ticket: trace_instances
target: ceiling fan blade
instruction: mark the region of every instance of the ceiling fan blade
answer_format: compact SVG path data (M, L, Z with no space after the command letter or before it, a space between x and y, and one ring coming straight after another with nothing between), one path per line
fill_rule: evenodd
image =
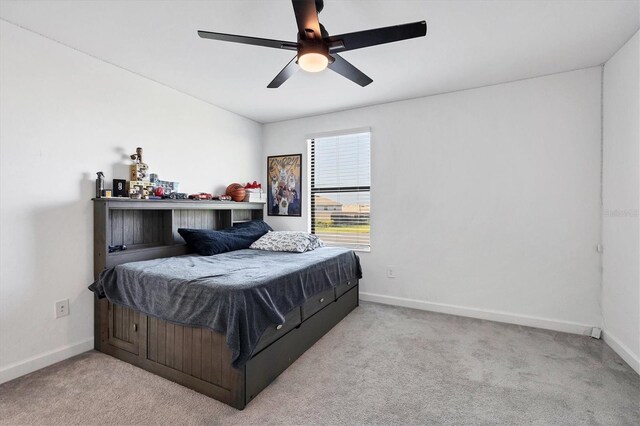
M363 73L357 68L340 56L336 54L333 54L335 61L327 66L332 70L363 87L364 87L371 83L373 80Z
M294 57L280 72L269 84L266 88L278 88L298 70L298 66L296 62L297 58L298 57Z
M246 44L267 47L298 51L298 43L294 42L260 38L245 36L212 32L198 30L198 35L202 38L224 41Z
M300 38L309 38L308 30L312 31L315 38L320 39L322 38L318 16L318 11L316 7L316 0L292 0L293 7L299 32L302 37Z
M425 21L419 22L411 23L387 27L362 31L331 36L324 39L329 45L329 49L331 53L335 53L363 48L383 44L419 37L426 36L427 26Z

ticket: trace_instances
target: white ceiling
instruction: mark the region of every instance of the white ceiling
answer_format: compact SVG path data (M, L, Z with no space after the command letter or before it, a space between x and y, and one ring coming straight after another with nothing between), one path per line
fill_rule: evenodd
M266 89L267 84L293 56L295 52L200 39L196 33L198 29L295 41L296 26L290 0L140 1L93 0L89 1L65 0L1 0L0 11L1 18L210 103L263 123L493 84L598 65L604 62L640 28L640 0L534 1L519 0L505 1L463 0L454 1L386 0L353 1L326 0L320 19L331 35L423 20L429 25L426 37L340 54L375 80L364 89L328 70L314 75L300 71L278 89Z

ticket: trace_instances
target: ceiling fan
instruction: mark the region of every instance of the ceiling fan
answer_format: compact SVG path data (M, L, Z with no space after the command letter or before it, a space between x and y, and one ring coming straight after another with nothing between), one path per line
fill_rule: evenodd
M292 0L295 15L298 29L297 42L268 39L204 31L198 31L198 35L203 38L247 44L296 51L297 55L286 65L267 87L272 88L278 88L297 71L298 67L309 72L318 72L328 68L363 87L374 81L337 53L419 37L426 35L427 26L425 21L330 36L323 25L319 23L318 14L322 11L324 4L323 0Z

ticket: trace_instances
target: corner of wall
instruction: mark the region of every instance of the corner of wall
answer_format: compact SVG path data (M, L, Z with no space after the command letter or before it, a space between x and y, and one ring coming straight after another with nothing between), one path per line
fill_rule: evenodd
M601 281L600 304L604 342L640 375L640 305L640 270L638 266L638 218L637 214L640 197L637 179L639 162L627 161L631 155L638 155L638 134L640 127L638 120L638 107L640 95L638 88L638 42L640 31L636 31L602 66L601 135L602 152L601 179L601 238L604 250L601 256Z
M634 355L632 351L625 345L617 337L612 334L607 330L603 330L603 339L606 344L617 354L633 369L640 375L640 358Z

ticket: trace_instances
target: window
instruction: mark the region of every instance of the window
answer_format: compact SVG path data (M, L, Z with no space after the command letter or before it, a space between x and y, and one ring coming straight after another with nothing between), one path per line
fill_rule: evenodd
M311 232L318 235L328 246L338 246L367 251L370 249L370 132L309 139L310 158Z

